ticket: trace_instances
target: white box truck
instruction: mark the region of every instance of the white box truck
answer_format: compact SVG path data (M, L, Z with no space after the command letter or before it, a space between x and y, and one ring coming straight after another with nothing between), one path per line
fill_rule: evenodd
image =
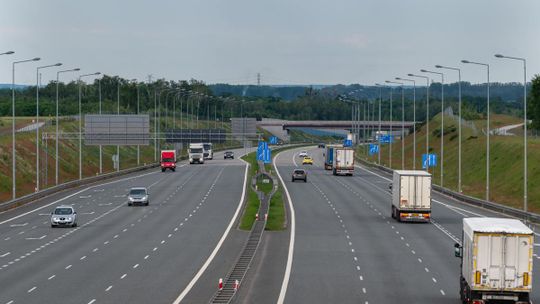
M392 195L392 217L398 221L406 221L429 222L431 215L431 188L432 190L431 176L428 172L419 170L397 170L393 172Z
M530 303L529 296L532 286L533 257L534 239L533 231L517 219L499 218L463 218L463 245L455 244L455 256L461 258L460 292L462 303L481 304L493 302L524 303Z
M333 166L332 164L333 175L348 175L352 176L354 171L354 150L350 148L338 147L333 148Z
M203 164L204 164L204 148L202 143L191 143L189 146L188 152L189 158L189 163L192 164L196 163Z
M213 158L213 144L211 143L203 143L204 158L207 159L212 160Z

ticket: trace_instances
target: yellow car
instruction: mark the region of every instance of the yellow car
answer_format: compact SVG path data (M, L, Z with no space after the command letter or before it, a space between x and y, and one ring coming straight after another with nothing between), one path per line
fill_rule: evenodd
M309 164L309 165L313 165L313 159L311 157L307 156L303 158L302 164L304 165Z

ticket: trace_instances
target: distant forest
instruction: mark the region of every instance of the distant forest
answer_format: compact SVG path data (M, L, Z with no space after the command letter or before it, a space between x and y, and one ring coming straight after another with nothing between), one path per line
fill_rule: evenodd
M240 116L297 120L351 120L351 104L341 100L345 98L360 103L360 117L368 119L378 119L378 109L379 87L355 85L339 85L324 87L311 87L293 86L289 87L255 86L207 85L203 81L194 80L177 82L161 80L150 83L133 83L128 80L116 77L104 76L101 80L103 106L102 113L117 113L117 89L120 88L120 113L136 113L137 89L139 87L140 113L154 114L156 102L162 115L172 116L173 106L185 115L198 115L203 119L227 119ZM516 83L500 84L495 82L491 87L491 112L496 113L522 116L522 101L523 87ZM479 119L486 115L486 85L474 85L464 82L462 86L463 98L463 115L465 119ZM78 115L78 84L74 82L59 84L59 115ZM36 86L16 90L16 116L35 116ZM404 110L406 120L413 120L412 87L405 87L405 109L401 109L401 88L393 88L393 120L401 120L401 114ZM81 84L82 102L82 113L98 113L99 81L88 84ZM56 83L52 82L40 89L40 116L55 116ZM430 86L430 118L441 112L441 84L435 83ZM416 90L416 120L420 122L426 120L425 87L418 86ZM456 114L458 109L457 84L445 85L445 108L452 107ZM0 89L0 116L11 116L11 89ZM382 88L382 119L389 119L389 88ZM177 94L170 90L175 88Z

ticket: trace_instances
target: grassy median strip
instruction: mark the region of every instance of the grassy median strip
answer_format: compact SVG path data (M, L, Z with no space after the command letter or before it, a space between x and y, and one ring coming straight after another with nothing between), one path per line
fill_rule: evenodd
M251 184L252 177L257 173L258 169L258 165L256 159L256 154L257 153L253 152L241 157L242 159L250 164L250 168L248 169L248 173L247 200L244 212L241 220L240 227L241 230L250 230L253 225L257 213L259 208L260 202L256 192L252 189Z
M274 172L273 167L269 164L265 164L265 168L266 172L271 173L275 181L278 182L278 188L272 197L270 201L267 223L265 230L270 231L278 231L286 229L285 217L286 219L285 203L283 193L283 188ZM240 224L240 229L245 230L250 230L253 224L260 205L260 202L257 193L248 185L247 202ZM259 168L256 158L256 153L252 152L241 158L250 164L250 168L248 171L248 181L251 186L251 178L257 174ZM270 192L273 186L271 183L266 184L261 181L257 181L257 188L266 193ZM298 146L294 146L290 147L281 147L272 149L272 157L275 157L279 152L300 147Z

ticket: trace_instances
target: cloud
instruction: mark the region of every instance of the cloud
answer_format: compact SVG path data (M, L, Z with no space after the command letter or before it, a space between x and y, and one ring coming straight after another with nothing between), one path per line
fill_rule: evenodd
M369 44L369 40L367 36L363 34L359 33L353 33L341 38L341 43L357 49L363 49L367 48Z

